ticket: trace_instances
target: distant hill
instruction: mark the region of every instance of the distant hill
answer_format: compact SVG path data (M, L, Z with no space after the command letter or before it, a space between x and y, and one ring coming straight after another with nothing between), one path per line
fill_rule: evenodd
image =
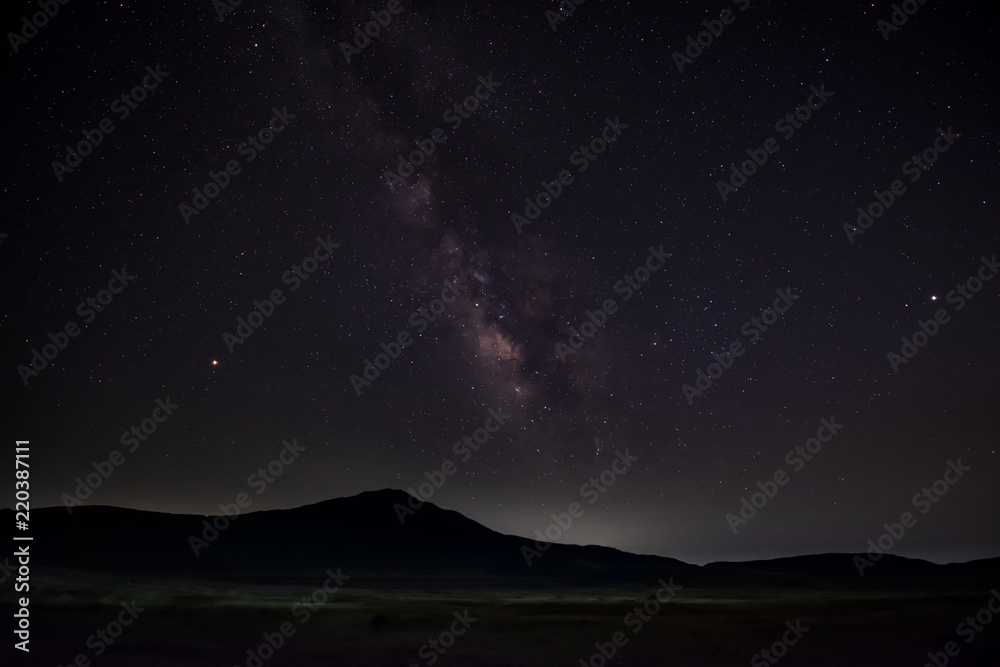
M645 579L654 572L679 567L692 567L676 559L629 554L609 547L553 544L528 566L521 548L536 549L534 540L500 534L464 516L427 502L401 524L394 507L398 504L406 508L409 494L388 488L292 509L251 512L229 519L230 524L214 536L204 523L213 523L213 517L169 514L102 506L76 507L71 515L62 507L32 510L33 563L55 567L126 570L287 573L321 570L331 567L386 576L558 576L600 580L603 576ZM1 510L0 520L12 522L11 510Z
M341 567L348 572L386 578L524 577L592 583L652 582L675 573L691 585L721 585L794 583L805 579L861 583L851 554L825 554L738 563L721 562L699 567L666 557L632 554L608 547L553 544L498 533L458 513L427 502L401 524L395 508L413 500L404 491L384 489L285 510L258 511L227 519L192 515L178 515L102 506L75 507L71 516L62 506L32 510L32 566L95 570L285 575ZM993 579L1000 571L1000 558L955 565L942 565L887 555L866 572L865 580ZM0 519L9 525L13 522L12 510L0 510ZM526 564L524 550L534 550L531 567ZM215 534L207 523L224 527Z
M856 554L829 553L764 560L737 562L715 562L706 564L705 568L717 572L726 572L745 577L760 576L777 576L787 579L798 579L840 581L861 580L855 558ZM1000 558L979 560L966 563L938 564L923 560L902 557L886 553L870 566L864 566L864 580L884 582L944 581L949 580L991 581L1000 576ZM857 554L861 558L868 559L867 554Z

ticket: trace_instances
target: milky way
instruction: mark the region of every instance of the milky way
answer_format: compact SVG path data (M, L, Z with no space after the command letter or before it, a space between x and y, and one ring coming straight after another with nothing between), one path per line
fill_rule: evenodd
M1000 281L985 281L961 309L943 300L998 252L994 16L975 7L927 4L899 30L879 29L892 5L851 3L792 9L755 2L587 3L556 21L557 1L456 6L404 0L368 44L347 48L381 5L243 2L221 18L210 2L154 7L70 5L9 57L8 88L15 91L5 182L3 350L7 358L8 438L29 438L40 453L35 503L57 506L161 399L181 405L86 501L173 512L212 513L291 437L306 447L298 463L263 493L254 508L290 507L378 488L416 488L494 408L512 417L431 499L500 531L530 536L626 450L638 460L563 539L702 561L859 550L953 459L973 468L897 553L943 560L997 556L997 340ZM831 417L845 427L736 535L727 518ZM89 322L74 311L124 267L137 277ZM952 318L904 365L887 360L941 307ZM72 320L80 333L34 376L17 370ZM116 126L69 172L52 169L107 116ZM122 118L112 105L156 67L169 74ZM857 210L885 198L897 178L907 188L859 235ZM213 197L197 194L231 162L241 167ZM763 328L777 291L797 295L793 305ZM949 130L959 137L930 163L925 150ZM282 293L271 314L249 317L276 290ZM263 135L276 114L291 114L282 130ZM6 26L20 26L21 9L10 9ZM735 341L746 348L722 363Z

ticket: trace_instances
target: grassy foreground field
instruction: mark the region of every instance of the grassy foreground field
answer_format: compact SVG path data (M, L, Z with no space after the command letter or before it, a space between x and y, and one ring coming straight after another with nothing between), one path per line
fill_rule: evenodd
M32 582L32 648L30 659L19 664L69 666L80 653L100 667L244 665L346 666L471 665L509 666L602 665L595 643L611 646L616 631L621 644L607 665L704 667L771 664L756 654L784 637L795 638L785 623L799 624L801 635L778 662L783 665L886 667L925 665L928 651L942 651L946 641L956 640L961 652L947 664L1000 666L1000 621L985 627L969 644L955 634L956 625L986 606L990 590L945 588L918 593L883 588L787 587L772 591L739 587L723 590L686 585L675 577L675 595L666 602L648 605L656 613L636 612L657 588L556 588L541 590L528 582L472 581L448 583L347 579L337 591L311 608L300 604L322 586L325 575L281 580L200 580L196 578L103 576L47 573ZM119 617L123 603L133 600L142 610L110 645L89 637ZM266 632L275 638L283 623L288 634L277 651L260 650ZM450 628L463 631L443 653L428 646L429 639L450 644ZM265 658L258 662L248 654L248 649Z

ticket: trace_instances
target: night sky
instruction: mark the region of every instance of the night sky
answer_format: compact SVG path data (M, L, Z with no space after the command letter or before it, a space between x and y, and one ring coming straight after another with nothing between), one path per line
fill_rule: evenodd
M84 503L210 515L245 490L257 510L293 507L385 487L416 490L448 458L455 468L429 500L505 533L532 536L575 501L586 509L559 541L665 555L696 563L861 550L906 510L918 518L893 553L944 562L1000 555L1000 394L998 241L997 10L978 3L928 1L895 30L892 2L586 2L556 23L554 1L487 3L246 1L219 16L221 3L68 3L27 41L7 38L1 328L5 441L31 440L33 506L56 506L117 449L121 462ZM726 517L780 470L789 480L735 535ZM959 461L970 469L923 513L913 499ZM603 494L580 488L615 462L617 450L636 460ZM843 425L809 461L785 455L817 435L824 421ZM302 449L270 483L251 477L294 442ZM20 30L37 5L20 1L4 8L4 33ZM510 415L477 450L456 444L486 426L490 411ZM936 333L907 360L903 343L939 312ZM369 44L353 45L373 10L386 21ZM890 207L858 231L858 208L891 198ZM733 168L757 155L744 185L732 190ZM66 344L52 359L31 358L53 339ZM367 361L389 365L363 383ZM102 141L69 155L87 134Z

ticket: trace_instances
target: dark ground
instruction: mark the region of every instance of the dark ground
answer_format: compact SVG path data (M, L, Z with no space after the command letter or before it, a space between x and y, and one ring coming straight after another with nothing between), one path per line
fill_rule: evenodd
M418 653L422 644L448 630L456 612L468 611L476 621L434 665L579 665L595 652L595 642L608 642L616 631L623 631L629 641L609 664L702 667L752 664L755 654L782 637L787 620L810 629L779 663L818 667L924 665L928 651L941 651L946 641L956 640L962 652L949 665L1000 665L1000 623L986 627L970 644L954 634L957 623L986 606L990 587L934 584L919 592L889 585L785 585L769 590L739 586L728 588L688 586L674 576L683 589L637 632L623 618L652 594L657 586L590 588L555 585L549 589L529 581L381 581L351 578L303 624L303 613L292 614L292 605L322 584L325 574L262 582L264 578L181 578L174 574L139 579L110 575L73 575L65 572L34 575L32 614L33 641L30 663L17 656L18 664L69 665L81 652L103 667L190 665L247 665L247 649L261 645L263 633L276 631L283 622L291 622L296 631L264 665L429 665ZM88 636L116 618L122 601L133 599L145 610L99 658L86 644Z

